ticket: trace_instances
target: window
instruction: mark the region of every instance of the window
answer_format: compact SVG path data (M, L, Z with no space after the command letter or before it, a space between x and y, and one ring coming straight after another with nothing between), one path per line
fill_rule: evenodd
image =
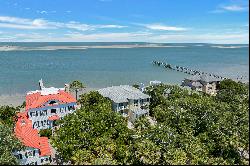
M68 107L70 111L73 111L74 110L74 106L70 106Z
M134 106L138 106L138 100L134 100Z
M55 104L57 102L55 101L50 101L49 105L50 104Z
M119 103L118 105L119 107L123 106L123 103Z
M55 113L56 115L56 109L51 109L51 113Z
M56 121L52 121L52 126L54 126L52 127L57 126Z
M25 152L25 157L28 158L27 152Z
M22 159L22 154L18 154L16 157L19 159Z

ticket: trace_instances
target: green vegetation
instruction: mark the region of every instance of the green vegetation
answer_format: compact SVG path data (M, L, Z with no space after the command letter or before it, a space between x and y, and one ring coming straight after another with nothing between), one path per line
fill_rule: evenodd
M123 151L129 148L128 146L130 141L129 137L130 133L129 129L127 128L125 120L118 114L112 112L111 107L111 103L106 99L96 92L91 92L88 94L86 94L81 97L80 101L82 108L75 113L67 116L59 123L62 125L58 131L56 131L56 135L53 139L53 143L56 147L65 160L71 160L75 164L109 164L126 163L130 161L128 153L130 151Z
M15 125L15 121L17 117L16 116L17 113L21 111L20 110L21 105L20 107L16 107L15 109L15 107L7 106L0 106L0 124L9 125L7 126L13 127Z
M246 85L240 84L234 82L233 86L224 86L230 81L226 80L221 82L221 90L218 95L219 96L214 97L204 94L191 93L176 86L162 85L155 87L148 88L148 93L152 96L151 111L151 115L155 117L159 125L161 124L165 125L175 132L176 142L172 144L175 151L169 154L168 159L173 153L180 155L178 163L172 163L172 157L170 162L166 163L179 164L245 164L249 162L239 153L240 149L243 149L249 153L249 127L249 116L248 112L249 108L248 103L249 98L248 93L248 88ZM172 90L167 98L164 92L168 89ZM234 94L229 98L230 91ZM170 147L167 151L171 151Z
M39 135L42 137L46 137L51 138L52 134L52 130L50 129L43 129L39 131Z
M79 91L85 88L84 84L81 82L77 80L75 80L71 83L70 84L70 89L74 90L76 95L76 99L77 101L77 96L79 95L77 95Z
M241 83L237 83L233 81L228 79L221 82L218 88L220 89L219 94L218 92L217 99L218 99L225 102L229 103L231 102L235 102L235 104L243 102L243 103L248 102L249 98L249 85L248 85Z
M16 158L13 154L13 150L17 149L21 149L22 147L21 143L19 141L14 135L13 131L15 123L15 116L18 111L19 113L19 107L16 108L8 106L1 106L0 109L0 164L3 165L13 165L18 164L18 162Z
M162 84L157 86L147 87L147 93L152 97L150 108L150 116L154 117L157 121L156 125L151 125L145 116L140 118L135 122L133 130L127 128L126 120L120 115L112 111L110 101L101 96L98 92L91 92L82 96L79 101L83 105L81 109L72 114L67 116L59 122L61 127L57 130L52 142L60 154L65 160L69 160L74 164L172 164L225 164L229 165L238 164L249 164L248 160L244 154L245 152L249 153L249 116L248 112L249 108L248 102L249 96L248 86L228 80L223 80L220 85L220 90L217 96L212 96L183 89L177 86L167 85Z
M138 84L134 84L133 87L137 89L141 88L140 87Z

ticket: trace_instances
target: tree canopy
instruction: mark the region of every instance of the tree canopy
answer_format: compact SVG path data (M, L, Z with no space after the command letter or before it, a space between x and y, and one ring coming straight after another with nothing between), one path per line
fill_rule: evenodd
M76 101L77 99L77 95L78 91L86 87L85 86L82 82L79 81L79 80L75 80L71 82L70 85L70 89L74 90L76 94Z
M221 82L220 89L217 96L211 96L206 94L193 91L189 91L178 86L161 84L156 86L151 86L146 89L146 93L151 96L150 111L150 115L156 119L157 125L151 125L146 117L141 117L134 122L134 129L128 129L126 120L120 115L112 111L111 102L107 99L103 97L97 92L92 92L82 95L79 101L82 107L74 113L67 116L59 122L61 127L57 130L53 140L53 144L65 160L69 160L74 164L170 164L226 164L230 165L235 164L248 164L248 157L244 154L249 153L249 116L248 112L249 108L248 102L249 98L248 87L240 83L230 82L227 80ZM230 89L234 93L228 93Z
M18 160L17 159L13 154L12 152L15 150L23 149L21 148L23 147L19 140L15 137L13 132L15 121L15 116L18 111L19 113L19 107L16 108L8 106L1 106L0 109L0 164L3 165L13 165L18 164Z
M53 139L53 144L64 158L71 161L75 164L111 164L124 163L128 161L127 157L129 156L124 149L128 148L130 138L129 137L129 130L126 125L126 123L122 116L116 113L112 112L111 107L111 102L106 99L96 92L91 92L88 94L83 95L80 101L81 105L82 105L81 109L76 111L76 113L66 116L63 120L58 123L62 126L56 132L55 136Z

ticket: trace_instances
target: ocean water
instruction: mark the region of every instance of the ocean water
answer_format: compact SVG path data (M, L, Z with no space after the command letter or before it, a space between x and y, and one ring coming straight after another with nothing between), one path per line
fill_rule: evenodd
M196 69L232 78L239 76L245 76L248 80L249 70L249 49L248 45L231 45L199 44L194 43L184 44L160 44L168 47L127 48L105 48L69 49L62 49L62 47L75 46L98 46L121 45L143 45L148 43L0 43L0 94L9 94L24 93L30 90L34 90L38 89L38 80L42 78L44 82L45 86L63 87L65 83L71 82L73 80L81 80L87 87L94 88L100 88L114 85L142 83L147 84L152 80L159 80L166 83L176 84L180 84L184 77L188 76L187 74L152 65L152 60L160 60L175 65L183 66L192 69ZM3 46L18 46L13 50L4 50ZM48 46L55 49L45 49L49 47Z

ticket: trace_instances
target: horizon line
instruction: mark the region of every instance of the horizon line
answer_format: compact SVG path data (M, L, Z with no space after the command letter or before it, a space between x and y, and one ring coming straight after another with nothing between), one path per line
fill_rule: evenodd
M93 41L3 41L5 42L1 41L0 42L1 43L142 43L159 44L242 44L249 45L249 43L209 43L203 42L205 43L201 42L141 42L143 41L139 42L133 41L135 42L128 41L130 42L124 41L114 41L116 42L109 41L111 42L105 41L99 41L101 42Z

